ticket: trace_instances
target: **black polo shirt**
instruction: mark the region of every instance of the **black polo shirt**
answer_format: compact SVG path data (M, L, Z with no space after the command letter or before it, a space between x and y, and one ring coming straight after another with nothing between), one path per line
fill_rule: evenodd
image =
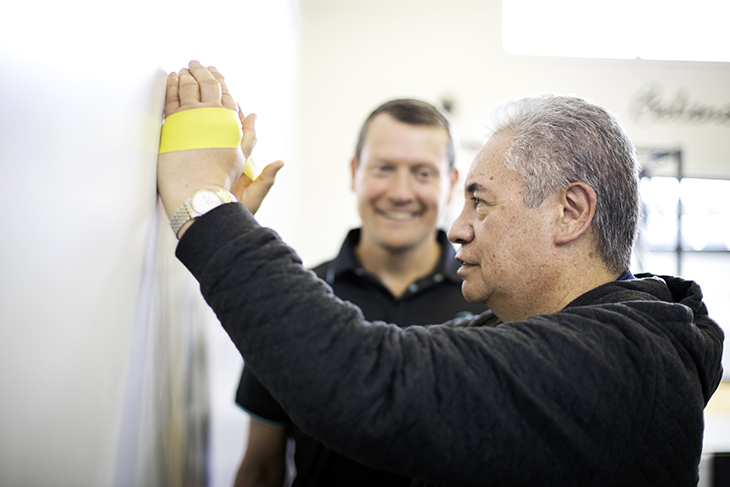
M434 324L485 312L485 306L465 302L461 292L461 278L455 273L458 267L453 247L443 231L439 230L437 237L441 250L441 256L437 265L431 274L412 283L401 297L395 298L378 278L361 268L354 251L360 238L360 229L354 229L349 232L337 257L316 267L312 270L330 285L337 296L353 303L361 308L366 319L370 321L384 321L402 326ZM249 367L244 367L235 402L257 420L287 428L287 435L295 441L294 461L297 472L292 487L319 486L410 486L410 479L370 468L328 449L316 440L306 435L290 421L287 414L259 381Z

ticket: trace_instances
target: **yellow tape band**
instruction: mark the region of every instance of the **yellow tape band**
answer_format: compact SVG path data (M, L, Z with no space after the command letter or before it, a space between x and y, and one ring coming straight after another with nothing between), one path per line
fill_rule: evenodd
M258 177L259 173L258 169L256 165L251 157L249 157L246 162L243 173L247 176L253 181Z
M167 117L161 131L161 135L159 153L195 149L220 148L239 148L242 136L241 126L236 112L225 108L209 107L181 111Z

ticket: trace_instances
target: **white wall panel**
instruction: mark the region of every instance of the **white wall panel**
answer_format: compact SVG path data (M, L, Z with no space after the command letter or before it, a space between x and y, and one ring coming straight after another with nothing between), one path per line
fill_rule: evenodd
M156 201L156 164L166 71L181 68L191 59L215 65L231 79L231 88L246 111L260 111L258 156L263 160L287 157L295 67L296 3L286 0L262 2L135 0L119 3L73 0L66 2L17 2L4 8L0 42L0 203L4 211L0 258L0 486L85 486L228 485L244 442L246 418L233 404L234 378L222 385L214 379L222 367L229 378L240 370L241 358L200 298L196 283L173 256L175 241ZM286 218L277 218L276 204L262 207L262 219L285 228ZM221 438L220 431L235 431L234 438Z

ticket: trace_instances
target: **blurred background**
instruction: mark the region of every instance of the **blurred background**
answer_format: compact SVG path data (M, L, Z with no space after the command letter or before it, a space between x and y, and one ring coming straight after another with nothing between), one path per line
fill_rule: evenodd
M334 256L347 230L359 223L348 170L360 126L372 108L393 97L422 98L450 111L462 142L456 164L464 176L479 145L487 113L503 100L547 91L579 95L605 106L615 113L637 146L642 167L643 222L632 271L680 275L701 283L711 315L730 331L730 71L730 31L725 27L730 8L725 0L622 1L547 0L291 0L126 1L71 0L67 2L18 2L4 8L0 44L0 201L4 210L0 271L0 486L230 486L246 440L247 417L232 401L242 365L240 356L199 295L197 285L173 256L175 240L157 202L155 168L166 73L196 59L221 70L245 112L257 112L257 165L283 158L286 164L258 216L299 252L308 267ZM719 393L707 411L705 452L730 451L730 398ZM446 229L464 201L458 191L442 223ZM702 464L704 486L712 484L711 460ZM730 372L730 352L725 351L725 369Z

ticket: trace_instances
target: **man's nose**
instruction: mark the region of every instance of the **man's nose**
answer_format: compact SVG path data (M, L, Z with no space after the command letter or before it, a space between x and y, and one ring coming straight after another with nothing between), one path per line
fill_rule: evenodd
M457 218L453 222L448 231L447 235L449 240L453 243L462 245L471 242L474 236L474 231L472 226L468 223L465 215L466 203L464 208Z
M391 179L388 189L388 195L393 201L400 202L408 202L414 198L414 194L413 181L410 173L404 170L400 170L395 172L395 173Z

